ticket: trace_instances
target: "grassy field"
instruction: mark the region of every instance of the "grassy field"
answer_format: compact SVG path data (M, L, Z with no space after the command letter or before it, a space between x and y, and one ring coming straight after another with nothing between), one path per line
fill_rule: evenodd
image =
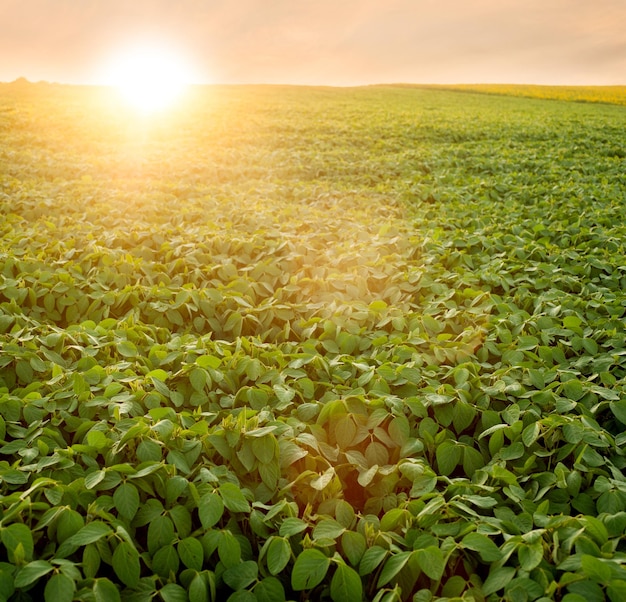
M401 87L341 89L268 86L197 88L174 113L149 118L131 114L104 90L47 85L0 86L0 600L93 601L373 601L485 600L589 602L626 599L626 223L626 109L616 106Z
M530 98L549 100L562 100L566 101L613 104L626 106L626 86L559 86L537 85L503 84L457 84L455 85L439 85L427 86L432 89L449 90Z

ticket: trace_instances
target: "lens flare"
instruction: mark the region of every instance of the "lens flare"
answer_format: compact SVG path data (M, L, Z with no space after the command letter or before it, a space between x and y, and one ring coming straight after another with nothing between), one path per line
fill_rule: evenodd
M120 52L110 61L107 71L106 81L117 89L126 102L141 112L150 113L168 108L182 95L192 79L192 73L189 65L181 55L167 48L151 45L133 47Z

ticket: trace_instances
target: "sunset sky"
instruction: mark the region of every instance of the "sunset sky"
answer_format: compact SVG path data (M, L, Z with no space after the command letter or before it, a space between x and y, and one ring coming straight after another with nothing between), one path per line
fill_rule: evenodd
M0 0L0 81L11 81L22 76L32 81L44 80L65 83L104 83L103 66L110 56L140 42L158 43L185 59L197 83L273 83L347 85L399 82L448 83L626 84L626 0L388 0Z

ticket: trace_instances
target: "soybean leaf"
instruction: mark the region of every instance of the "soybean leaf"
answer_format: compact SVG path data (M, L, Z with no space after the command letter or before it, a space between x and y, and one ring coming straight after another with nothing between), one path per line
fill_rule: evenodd
M491 571L488 576L483 585L482 590L485 595L490 595L504 588L514 577L516 569L511 567L500 567Z
M253 591L258 602L285 602L286 597L283 585L276 577L266 577L257 583Z
M118 578L128 587L133 588L138 585L141 571L139 555L134 546L129 542L123 541L118 544L113 553L112 558L112 566Z
M30 585L35 582L41 577L52 571L54 567L48 562L44 560L35 560L25 565L20 569L15 578L15 587L22 588Z
M273 537L268 546L267 553L267 563L268 569L272 575L276 575L282 572L287 565L291 557L291 548L288 541L282 537Z
M129 521L133 519L139 508L140 502L140 497L137 488L131 483L126 482L119 485L113 493L113 501L118 512L121 516Z
M205 529L214 526L222 517L224 510L224 503L221 497L215 493L207 493L201 497L198 506L199 517L202 525Z
M248 560L227 568L223 574L223 578L225 583L234 590L238 591L246 588L250 585L257 579L258 571L258 566L256 562Z
M193 537L188 537L181 540L177 545L178 554L182 562L187 568L201 571L202 569L204 557L204 551L202 545L199 540Z
M44 589L44 596L45 602L70 602L74 599L75 585L74 581L63 573L57 573L48 580Z
M361 578L357 572L343 562L339 562L331 581L330 588L331 598L337 602L351 602L357 600L361 600L363 596L363 587Z
M388 557L379 576L377 583L377 587L381 587L389 583L399 573L409 560L412 552L399 552Z
M427 548L415 550L414 555L422 571L429 577L435 581L439 582L445 569L445 562L443 553L437 546L428 546Z
M248 501L245 497L240 488L231 483L225 483L219 486L219 492L227 509L233 512L250 512L250 505Z
M309 590L320 584L325 577L330 564L330 559L317 549L306 549L299 554L294 564L291 575L291 584L293 589L297 591Z
M480 533L473 532L467 534L462 540L461 544L467 548L478 552L483 561L489 563L499 561L502 557L502 553L496 544L487 536Z

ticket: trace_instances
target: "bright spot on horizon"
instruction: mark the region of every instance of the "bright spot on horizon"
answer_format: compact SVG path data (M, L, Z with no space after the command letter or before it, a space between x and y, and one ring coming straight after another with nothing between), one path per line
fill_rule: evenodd
M143 45L128 48L118 52L108 63L104 76L106 83L115 87L126 102L136 109L144 113L151 113L168 108L182 96L187 86L192 83L193 77L191 67L180 55L164 46L150 45Z

